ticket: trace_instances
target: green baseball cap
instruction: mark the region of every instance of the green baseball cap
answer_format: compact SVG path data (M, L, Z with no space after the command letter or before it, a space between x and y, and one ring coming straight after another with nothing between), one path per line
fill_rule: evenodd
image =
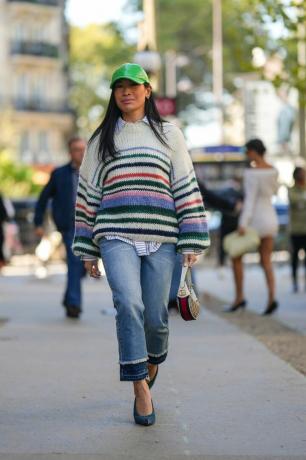
M148 76L144 69L140 65L133 63L125 63L115 70L112 76L111 81L110 87L111 89L117 80L124 79L128 79L133 81L138 84L142 84L146 83L151 84Z

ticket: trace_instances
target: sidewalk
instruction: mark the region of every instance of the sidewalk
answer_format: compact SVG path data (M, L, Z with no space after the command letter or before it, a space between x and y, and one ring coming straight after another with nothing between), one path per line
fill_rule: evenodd
M306 334L306 292L303 281L303 273L300 269L300 292L296 293L292 292L290 269L289 265L285 264L275 264L276 290L276 295L279 302L279 308L274 315L277 319L289 327L298 330L301 334ZM202 264L195 269L198 290L202 293L205 292L213 295L224 301L224 308L228 307L233 302L234 296L234 289L232 269L228 266L221 270ZM267 290L263 272L258 264L245 265L245 296L248 303L247 308L259 314L263 312L267 303Z
M132 417L133 401L130 384L118 382L117 348L110 291L105 281L86 280L84 315L79 323L65 319L59 303L64 281L64 276L55 274L43 280L37 280L32 276L0 278L0 316L9 320L0 327L1 417L0 458L6 460L84 459L88 460L143 459L185 459L230 460L306 459L306 381L304 377L274 355L253 338L211 313L204 311L199 320L189 325L177 316L170 316L170 350L168 362L161 368L153 396L157 417L156 425L149 428L135 426ZM199 269L200 284L223 293L227 301L226 281L218 287L213 271ZM100 314L103 308L109 315Z

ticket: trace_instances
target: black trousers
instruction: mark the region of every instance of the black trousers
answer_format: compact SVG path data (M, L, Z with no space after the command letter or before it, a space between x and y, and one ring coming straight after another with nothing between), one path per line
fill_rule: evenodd
M3 262L5 261L4 252L3 254L4 237L4 231L2 223L0 223L0 261Z
M238 224L238 219L237 217L225 218L223 216L221 223L219 236L218 255L218 261L220 266L224 266L227 256L227 255L224 250L223 245L223 241L225 237L226 236L230 233L236 230L237 230Z
M297 281L298 256L300 250L303 249L304 251L304 255L305 275L306 273L306 234L291 234L291 257L292 277L295 284Z

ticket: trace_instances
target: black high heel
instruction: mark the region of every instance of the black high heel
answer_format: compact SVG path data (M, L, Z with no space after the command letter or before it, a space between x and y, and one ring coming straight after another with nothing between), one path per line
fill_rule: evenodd
M238 309L242 309L246 307L247 303L247 301L246 300L242 300L241 302L234 304L229 308L226 310L225 311L225 312L230 313L237 311Z
M142 416L138 414L136 407L136 397L134 403L134 408L133 412L135 423L141 425L146 426L150 426L154 424L156 420L154 407L153 405L153 401L151 401L152 403L152 413L147 415Z
M155 374L153 378L152 379L148 378L147 381L147 383L150 390L153 386L157 377L159 368L157 364L157 369Z
M278 308L278 302L275 300L273 300L267 307L265 311L262 314L263 316L270 315Z

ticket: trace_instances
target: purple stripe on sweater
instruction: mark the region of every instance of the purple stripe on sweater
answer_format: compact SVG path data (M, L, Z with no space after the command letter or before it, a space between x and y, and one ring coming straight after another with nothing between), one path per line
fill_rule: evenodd
M80 225L76 223L75 226L75 236L80 236L90 238L92 237L92 228L90 229L83 227L85 226L80 226Z
M111 208L117 206L127 206L127 212L129 212L129 208L133 206L147 206L149 211L152 206L167 209L175 210L174 201L172 200L168 201L168 199L161 199L148 196L142 196L138 197L138 196L133 197L127 196L129 197L123 197L115 199L111 197L111 199L105 200L102 201L100 209L104 209Z
M86 223L81 219L77 219L79 220L76 220L76 227L81 228L93 229L92 228L92 226Z
M103 198L103 201L108 200L116 199L126 197L148 197L148 195L153 198L162 199L171 202L173 202L173 198L169 196L162 193L149 191L149 193L146 189L145 191L122 191L114 193Z
M187 224L183 222L183 223L180 224L180 231L181 233L190 232L196 232L198 233L207 232L207 224L208 223L204 222L205 223L199 222L199 224Z

